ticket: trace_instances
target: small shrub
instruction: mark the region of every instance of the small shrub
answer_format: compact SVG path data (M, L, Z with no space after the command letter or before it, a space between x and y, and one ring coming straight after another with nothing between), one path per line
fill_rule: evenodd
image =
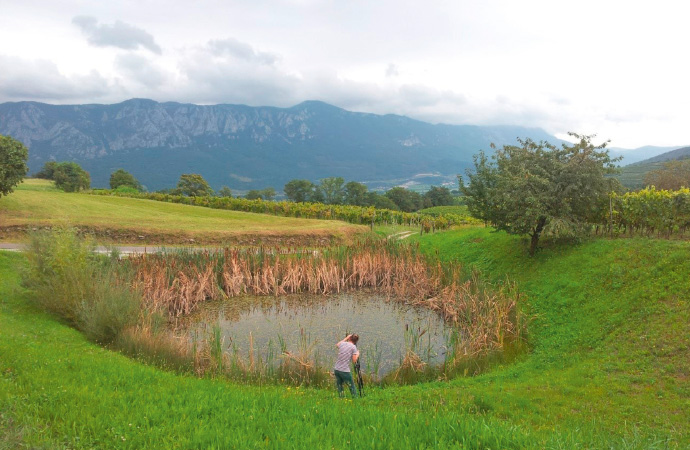
M42 232L32 235L27 254L29 266L23 277L23 284L33 291L33 299L43 309L58 316L87 335L90 339L103 344L109 344L127 326L135 323L141 304L141 298L137 291L130 288L127 280L129 274L116 267L113 260L94 254L95 246L90 240L79 237L74 229L61 229L51 232Z
M88 300L82 302L78 310L78 316L77 327L86 334L88 338L96 342L104 344L113 342L123 329L135 322L141 306L141 298L139 293L118 279L111 269L105 268L97 273Z

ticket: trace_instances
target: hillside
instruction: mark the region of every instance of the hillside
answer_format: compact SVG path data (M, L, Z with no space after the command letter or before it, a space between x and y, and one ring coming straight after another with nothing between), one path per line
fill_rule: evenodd
M345 239L367 228L348 224L343 222L280 217L270 215L221 210L140 199L92 195L81 193L65 193L54 188L51 181L28 179L17 187L14 193L0 198L0 241L11 241L24 240L28 231L44 227L73 226L94 234L100 239L109 242L147 244L220 244L224 243L257 244L269 244L281 241L284 245L307 244L323 244Z
M515 143L517 137L556 140L541 130L516 127L435 125L395 115L379 115L351 112L320 102L305 102L290 108L254 107L239 105L221 105L205 106L175 103L158 103L150 100L135 99L112 105L54 105L32 102L0 103L0 133L19 139L29 148L29 167L33 174L48 160L74 160L91 172L93 187L107 187L110 173L118 168L129 170L150 190L174 187L181 173L201 173L216 190L224 184L237 191L274 186L279 192L289 179L302 178L313 180L333 176L367 183L372 188L401 184L421 174L435 174L426 184L456 183L455 175L471 165L473 154L493 143L499 145Z
M151 368L89 343L81 334L34 308L18 282L18 270L24 263L21 255L0 254L0 374L0 447L13 448L341 448L590 449L613 448L638 449L662 448L679 449L690 446L687 422L690 412L689 313L686 293L690 290L688 242L647 239L592 240L577 246L546 248L533 258L527 257L521 239L483 229L432 234L419 239L424 249L478 268L499 281L509 276L524 294L522 307L534 318L529 327L530 353L514 363L480 376L411 386L367 390L367 396L355 402L338 400L333 390L239 385L213 378L197 379Z
M644 179L647 173L653 170L663 167L664 162L677 159L690 158L690 147L684 147L663 153L636 163L622 167L619 179L623 185L630 189L640 189L644 187Z

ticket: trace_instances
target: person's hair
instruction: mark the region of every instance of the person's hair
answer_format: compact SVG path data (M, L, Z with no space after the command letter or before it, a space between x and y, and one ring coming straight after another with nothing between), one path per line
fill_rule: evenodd
M357 334L352 334L350 337L350 342L355 345L357 344L359 337Z

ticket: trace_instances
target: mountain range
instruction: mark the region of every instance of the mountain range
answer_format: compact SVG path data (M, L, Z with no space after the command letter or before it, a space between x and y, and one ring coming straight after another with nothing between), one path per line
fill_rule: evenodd
M55 105L33 102L0 103L0 133L22 141L29 149L29 167L31 173L38 171L46 161L75 161L91 173L93 187L107 187L110 174L119 167L129 171L150 190L174 187L182 173L199 173L216 189L224 185L238 192L272 186L279 192L288 180L302 178L314 181L325 177L340 176L348 180L363 182L373 189L402 185L455 183L455 175L472 166L472 155L482 149L490 151L490 145L515 144L518 137L555 142L559 140L540 129L509 126L484 126L432 124L396 115L380 115L352 112L319 101L308 101L289 108L253 107L242 105L200 105L133 99L117 104ZM646 152L646 158L662 152L663 147L657 152Z

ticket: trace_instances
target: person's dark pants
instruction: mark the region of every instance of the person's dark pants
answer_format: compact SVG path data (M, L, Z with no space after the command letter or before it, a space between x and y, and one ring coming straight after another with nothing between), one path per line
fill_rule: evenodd
M358 396L355 387L351 372L345 372L334 370L336 380L336 384L339 396L342 397L344 396L343 387L343 383L348 383L353 398Z

